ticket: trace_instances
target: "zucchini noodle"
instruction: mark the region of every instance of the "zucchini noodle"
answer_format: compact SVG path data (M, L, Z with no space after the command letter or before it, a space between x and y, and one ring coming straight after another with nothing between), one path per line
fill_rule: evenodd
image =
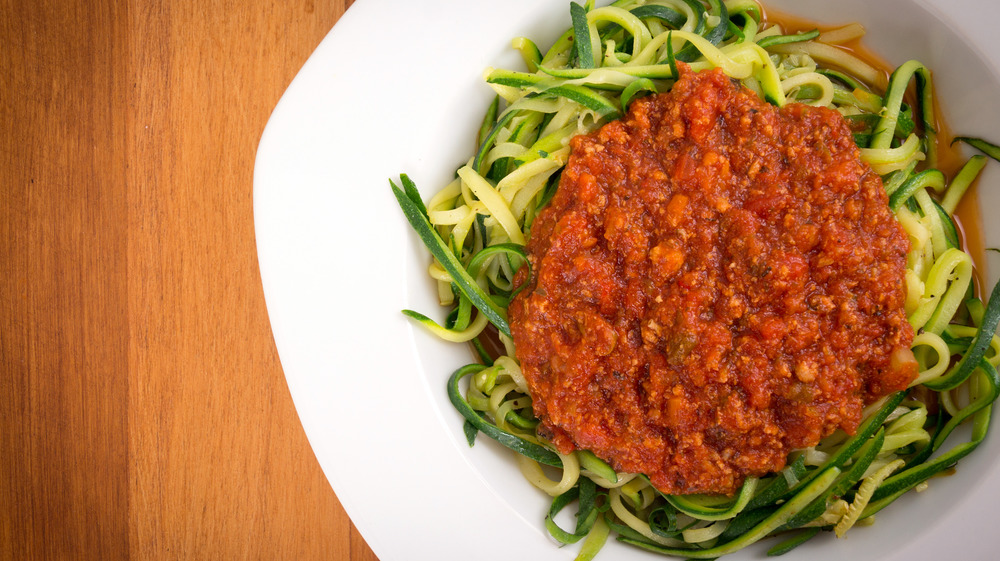
M497 95L485 117L469 161L425 207L412 181L404 175L392 189L406 216L435 258L428 272L437 281L440 303L452 309L442 325L412 310L403 312L447 341L471 342L479 360L455 372L448 384L449 397L466 420L465 433L471 446L481 432L514 450L526 479L554 498L545 527L562 544L585 539L579 559L592 559L611 532L621 541L664 554L690 558L717 558L772 535L789 533L770 553L781 554L825 530L842 537L853 526L871 523L871 516L911 489L918 488L971 452L986 436L992 402L1000 392L1000 339L995 334L1000 315L999 287L985 303L976 296L973 259L962 247L952 213L987 161L975 154L952 179L937 169L937 137L931 71L915 60L905 63L889 76L839 46L865 33L857 23L826 32L786 34L779 25L763 20L761 7L751 0L622 0L598 9L591 0L571 6L568 30L544 53L528 38L515 38L511 44L523 57L526 70L487 69L483 77ZM552 197L569 155L568 141L625 114L632 99L671 89L680 61L698 70L718 67L775 106L798 102L833 108L850 120L863 160L883 177L891 208L909 236L912 250L907 258L907 316L916 334L911 345L920 371L907 392L899 392L867 407L855 436L837 432L810 449L793 452L784 470L761 478L748 478L736 497L664 496L642 474L620 473L586 450L560 456L537 434L530 393L514 355L505 308L519 290L514 275L528 264L523 246L534 219ZM576 529L561 529L552 518L569 504L579 505ZM1000 149L980 139L957 138L996 159ZM955 443L947 437L961 423L972 424L971 438Z

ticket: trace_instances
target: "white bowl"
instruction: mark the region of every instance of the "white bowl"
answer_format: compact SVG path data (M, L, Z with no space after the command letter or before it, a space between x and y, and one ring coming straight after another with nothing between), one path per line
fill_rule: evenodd
M278 104L260 141L254 177L255 225L263 285L276 344L297 411L320 464L350 516L382 561L421 559L573 559L577 547L558 548L541 527L549 500L523 480L509 453L483 437L473 449L466 445L460 417L446 400L445 381L454 368L472 360L466 349L434 340L399 314L405 308L436 314L435 290L426 275L427 257L392 198L387 180L407 172L427 196L444 184L471 153L473 133L492 94L480 77L485 66L520 67L508 41L523 34L543 46L569 25L568 7L564 1L358 0L311 56ZM932 68L944 112L954 132L1000 141L999 81L1000 40L992 26L1000 10L991 0L773 0L768 6L828 23L862 22L870 30L866 43L895 65L916 57ZM785 558L815 561L887 559L994 558L992 539L994 506L1000 499L1000 434L992 434L976 453L962 461L955 476L933 480L927 492L908 495L878 515L875 527L853 529L845 540L822 535ZM981 209L1000 209L1000 163L990 162L980 187ZM610 541L598 559L650 559L650 554ZM988 218L983 225L987 246L1000 246L1000 225ZM997 281L1000 265L996 252L990 252L989 287ZM758 559L766 547L757 546L726 559Z

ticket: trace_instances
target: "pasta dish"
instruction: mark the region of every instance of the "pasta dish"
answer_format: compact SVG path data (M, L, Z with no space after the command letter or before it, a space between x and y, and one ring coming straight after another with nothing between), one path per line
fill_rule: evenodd
M1000 159L1000 147L973 137L946 138L935 110L932 71L914 59L886 73L851 49L865 32L856 24L825 30L789 31L752 0L621 0L607 6L571 4L567 30L544 52L529 38L513 39L525 69L486 69L485 80L496 93L465 164L426 203L408 176L391 186L403 212L434 258L428 270L449 313L441 323L410 309L403 313L447 341L471 345L477 359L448 378L447 394L462 417L470 446L481 434L511 448L526 479L553 498L544 525L560 544L582 542L578 559L592 559L610 537L647 550L688 559L714 559L776 535L767 554L782 554L827 530L841 537L911 490L919 490L974 450L986 438L992 403L1000 393L999 287L981 299L972 256L964 249L955 210L989 159ZM954 171L941 164L952 143L977 150ZM570 529L559 516L569 507L577 513ZM969 438L953 432L961 424L972 425Z

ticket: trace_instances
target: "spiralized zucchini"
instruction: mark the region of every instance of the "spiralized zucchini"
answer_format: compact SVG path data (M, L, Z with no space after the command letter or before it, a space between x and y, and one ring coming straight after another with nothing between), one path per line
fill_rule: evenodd
M436 280L441 304L452 309L443 325L413 311L404 312L446 340L472 343L480 360L453 373L447 386L450 398L463 417L470 446L481 432L514 450L527 480L554 498L545 526L560 543L583 542L578 559L592 559L612 531L621 541L664 554L697 559L713 559L779 533L786 537L768 552L781 555L826 529L841 537L854 525L871 522L872 515L970 453L986 436L993 401L1000 393L1000 339L995 334L1000 314L1000 288L995 288L986 305L974 295L972 257L962 249L952 213L986 162L977 154L950 181L939 169L931 71L915 60L901 65L890 77L836 44L864 34L856 23L827 33L784 34L780 26L764 21L760 7L753 0L620 0L606 7L572 4L569 27L544 54L529 38L516 38L512 44L523 56L526 70L487 69L483 76L497 96L488 109L469 160L425 206L413 182L404 175L392 188L402 209L435 258L428 273ZM747 480L737 497L663 496L642 475L618 473L587 450L560 456L538 436L527 385L514 356L505 309L517 291L514 274L528 263L522 246L535 218L553 195L569 155L568 140L622 116L635 98L671 89L680 60L697 70L718 67L776 106L797 102L832 107L852 121L863 159L883 178L892 209L909 236L907 315L917 335L912 346L921 371L908 392L899 392L869 406L856 435L834 434L813 448L794 452L782 472ZM578 509L576 528L562 529L555 521L556 514L574 503ZM957 138L996 159L1000 149L980 139ZM957 425L972 424L971 439L955 443L947 439ZM917 93L911 104L905 93L913 82Z

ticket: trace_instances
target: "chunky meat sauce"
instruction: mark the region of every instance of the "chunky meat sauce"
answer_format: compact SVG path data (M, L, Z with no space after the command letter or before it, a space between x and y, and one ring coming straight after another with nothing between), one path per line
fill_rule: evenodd
M509 309L513 340L541 422L539 431L564 454L576 448L589 449L621 471L645 473L665 493L734 493L746 477L781 470L791 450L811 446L837 429L855 432L865 405L908 384L917 374L910 347L913 334L904 312L907 237L890 212L880 178L862 163L845 120L835 111L796 104L777 109L717 71L695 73L686 68L671 92L634 101L626 118L572 140L572 153L555 197L533 224L528 249L533 275Z

